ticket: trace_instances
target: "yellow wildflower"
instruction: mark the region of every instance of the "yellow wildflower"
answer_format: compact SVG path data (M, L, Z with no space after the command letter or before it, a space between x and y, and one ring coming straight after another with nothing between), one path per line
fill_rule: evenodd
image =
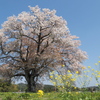
M83 70L87 68L86 67L82 67Z
M73 88L76 89L76 87Z
M64 89L66 87L63 86L62 88Z
M97 73L100 74L100 72Z
M94 75L94 73L91 74Z
M96 76L99 77L100 77L100 75Z
M68 78L72 77L72 74L70 74L67 76Z
M53 76L50 76L50 78L53 78Z
M56 82L53 82L54 85L56 85Z
M60 88L60 86L57 87Z
M65 65L62 65L62 67L65 67Z
M72 78L71 81L76 81L76 79L74 78Z
M100 64L100 61L98 61L99 62Z
M91 68L91 66L88 66L88 68Z
M95 65L98 65L98 63L95 63Z
M71 94L71 92L68 92L68 94Z
M100 84L96 83L97 86Z
M70 70L67 71L70 73Z
M39 97L41 97L45 94L44 93L42 90L38 90L37 95L38 93Z
M76 92L76 94L79 94L79 92Z
M99 71L96 70L95 72L97 73Z
M76 71L76 74L80 73L78 72L80 71Z
M66 82L67 84L69 83L67 82Z

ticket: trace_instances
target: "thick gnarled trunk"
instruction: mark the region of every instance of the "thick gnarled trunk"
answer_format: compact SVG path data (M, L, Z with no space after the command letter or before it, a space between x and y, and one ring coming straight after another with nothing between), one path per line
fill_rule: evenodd
M36 92L36 82L32 80L31 79L28 83L27 81L27 92Z
M27 85L27 92L36 92L36 79L35 81L36 76L32 74L31 74L28 72L26 72L25 79L26 77Z

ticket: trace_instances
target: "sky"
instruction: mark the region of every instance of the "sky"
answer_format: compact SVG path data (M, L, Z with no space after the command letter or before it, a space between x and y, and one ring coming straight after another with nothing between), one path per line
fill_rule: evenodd
M83 64L86 66L90 66L96 69L94 64L99 61L100 51L100 0L1 0L0 3L0 25L5 21L8 19L6 18L13 15L17 15L16 16L23 11L27 11L28 12L30 11L28 7L28 6L32 6L33 7L37 5L41 8L49 8L51 10L55 9L57 11L56 15L61 16L67 21L68 25L67 25L70 31L70 34L78 36L80 41L81 41L81 47L80 45L81 50L86 51L88 56L88 58Z

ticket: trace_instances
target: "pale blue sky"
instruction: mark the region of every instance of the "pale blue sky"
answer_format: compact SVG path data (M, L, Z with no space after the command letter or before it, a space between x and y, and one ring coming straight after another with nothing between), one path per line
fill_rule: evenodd
M81 44L82 44L80 47L82 50L87 52L89 59L85 61L84 65L89 66L94 66L94 62L95 63L100 59L98 58L100 55L100 0L1 0L0 5L0 24L1 24L8 19L6 18L13 15L17 15L23 11L29 11L28 5L33 6L39 5L38 6L41 8L48 8L52 10L53 9L57 10L57 13L55 13L59 16L61 16L68 22L68 26L70 31L72 35L75 35L81 38L78 39L81 40Z

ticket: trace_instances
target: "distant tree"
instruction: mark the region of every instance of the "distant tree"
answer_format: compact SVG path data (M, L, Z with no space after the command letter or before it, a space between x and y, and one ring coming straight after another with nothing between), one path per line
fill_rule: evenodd
M18 86L14 84L11 84L3 79L0 79L0 92L18 92Z
M10 84L4 80L2 79L0 79L0 92L8 92L9 90L9 88L11 84Z
M10 67L8 69L8 64L2 64L2 67L0 69L0 79L1 79L10 84L11 84L12 78L13 76L12 71Z
M13 16L9 17L7 21L6 21L2 24L2 28L0 31L0 56L1 70L6 64L6 68L4 70L5 72L5 77L6 75L6 71L9 71L11 77L18 77L22 76L26 79L28 86L28 90L26 91L35 92L36 90L36 84L40 77L44 75L46 75L47 76L49 72L55 70L59 71L61 66L65 64L66 70L76 71L76 70L80 71L83 67L82 63L87 57L86 53L85 52L80 50L78 47L80 45L80 41L75 39L79 38L70 34L69 35L69 30L66 25L67 25L65 20L61 17L59 17L55 15L56 11L54 10L50 11L49 9L42 9L42 10L37 6L35 7L29 7L31 10L31 12L23 12L17 16ZM4 73L1 73L2 76Z

